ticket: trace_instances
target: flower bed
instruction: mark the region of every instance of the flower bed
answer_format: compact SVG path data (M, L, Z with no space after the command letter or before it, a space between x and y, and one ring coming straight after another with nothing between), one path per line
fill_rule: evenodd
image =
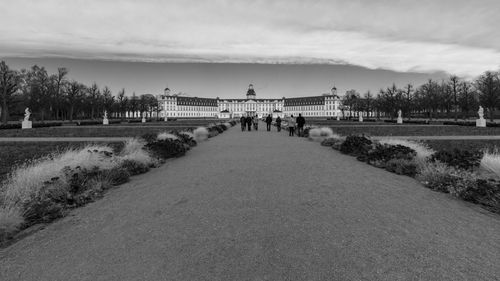
M347 136L345 140L338 138L333 138L323 141L322 145L329 146L346 154L357 157L358 160L394 173L414 177L427 187L436 191L448 193L463 200L482 205L493 212L500 213L500 153L496 152L484 153L477 151L456 150L448 151L444 150L435 152L423 144L406 140L388 139L373 141L367 136Z
M107 189L127 182L130 176L147 172L150 168L159 166L165 159L183 156L189 149L197 144L194 133L183 131L181 132L162 132L158 134L147 134L140 138L129 139L124 145L120 152L116 153L109 145L88 145L82 148L71 148L63 152L54 153L42 158L23 164L9 174L0 186L0 244L12 238L15 233L34 224L49 222L64 215L73 208L84 205L102 196ZM207 129L218 132L226 130L235 123L222 124L215 124Z

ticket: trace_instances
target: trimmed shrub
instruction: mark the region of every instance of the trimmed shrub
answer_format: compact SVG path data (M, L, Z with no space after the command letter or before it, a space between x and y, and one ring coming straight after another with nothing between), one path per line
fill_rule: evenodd
M196 142L198 142L203 141L207 139L209 135L209 131L204 127L199 127L193 131L194 138Z
M446 150L442 150L435 153L431 157L431 161L439 161L447 164L453 167L462 169L467 170L473 169L479 167L482 157L482 153L478 151L472 151L455 149L451 151Z

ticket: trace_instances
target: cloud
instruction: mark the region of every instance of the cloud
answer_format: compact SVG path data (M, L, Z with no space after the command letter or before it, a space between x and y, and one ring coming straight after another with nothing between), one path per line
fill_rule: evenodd
M500 32L497 28L500 5L497 1L484 0L473 2L463 0L381 1L358 0L350 1L302 1L296 0L264 1L196 1L192 0L172 1L113 1L109 0L93 1L63 1L57 0L35 1L20 0L8 4L9 8L4 16L0 18L0 41L0 54L4 56L61 56L66 57L150 61L256 62L275 63L342 63L401 71L415 70L425 72L439 70L466 76L476 75L487 69L497 69L500 61Z

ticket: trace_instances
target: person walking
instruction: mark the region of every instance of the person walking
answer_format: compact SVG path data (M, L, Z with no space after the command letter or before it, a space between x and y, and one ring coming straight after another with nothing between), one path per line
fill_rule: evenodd
M303 131L305 123L305 119L299 112L299 115L296 120L297 126L297 135L300 137L304 136L303 135Z
M268 114L268 116L266 118L266 125L267 131L270 131L271 129L272 118L270 114Z
M259 119L258 121L258 116L254 116L253 121L254 128L257 132L258 128L258 123Z
M246 118L246 123L248 131L251 131L252 123L252 117L249 116L249 114Z
M244 131L246 126L246 119L244 115L242 115L240 119L241 126L241 130Z
M279 133L281 130L281 121L282 121L280 117L279 116L276 118L276 122L277 130Z
M289 136L294 136L295 129L296 123L295 118L294 120L293 115L292 115L288 118L287 123L288 121Z

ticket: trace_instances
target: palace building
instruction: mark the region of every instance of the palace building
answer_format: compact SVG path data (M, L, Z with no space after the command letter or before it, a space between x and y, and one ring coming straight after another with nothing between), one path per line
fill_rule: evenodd
M166 88L163 95L158 98L161 108L160 116L166 119L171 118L220 118L224 119L229 118L238 118L249 115L261 118L270 114L275 118L279 116L282 118L291 115L298 116L299 113L306 117L328 117L333 118L341 115L340 104L340 100L336 93L336 87L332 88L330 93L314 96L287 98L258 98L252 84L250 84L246 94L246 98L236 99L208 98L188 97L169 93L170 89Z

